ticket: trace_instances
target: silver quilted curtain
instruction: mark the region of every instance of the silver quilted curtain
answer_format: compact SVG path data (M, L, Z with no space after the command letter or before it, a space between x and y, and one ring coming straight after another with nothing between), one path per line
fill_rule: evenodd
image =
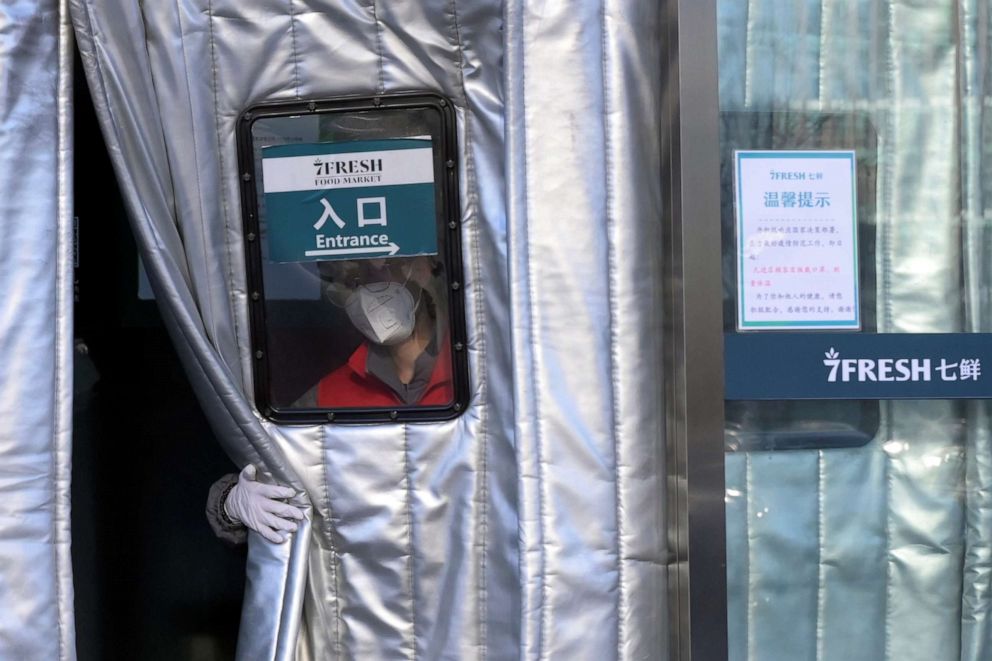
M239 659L590 659L665 658L664 507L657 309L659 236L658 92L660 88L658 7L631 0L562 3L431 0L420 2L284 0L182 0L171 2L70 0L79 45L98 113L160 306L203 405L233 460L260 463L274 479L305 489L311 503L310 526L281 548L251 537ZM244 265L235 152L235 119L244 108L260 102L401 91L436 90L453 100L457 113L472 403L459 419L443 423L360 426L276 426L253 412Z
M667 659L664 491L660 299L661 244L660 153L661 24L659 3L629 2L508 2L507 14L508 175L510 186L510 245L517 453L520 466L520 509L522 612L522 659Z
M72 409L72 320L73 261L71 104L72 36L64 4L55 0L11 0L0 5L0 560L0 659L75 659L71 562L69 548L69 497Z
M984 402L883 402L880 429L871 444L856 449L728 454L726 468L730 647L732 660L982 660L992 658L992 631L990 627L992 512L992 451L988 405ZM824 0L783 3L772 0L719 0L721 109L790 112L855 112L867 114L879 137L875 236L878 332L924 333L990 330L989 166L992 162L990 120L992 7L982 0L855 2Z

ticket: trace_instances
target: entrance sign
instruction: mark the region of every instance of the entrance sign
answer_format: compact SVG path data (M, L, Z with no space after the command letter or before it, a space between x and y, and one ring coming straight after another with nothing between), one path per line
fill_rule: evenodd
M335 424L401 423L455 418L468 408L469 387L461 241L464 230L459 191L459 148L455 107L448 98L425 92L264 103L243 110L236 122L241 211L250 327L254 403L261 416L278 423ZM428 296L433 304L413 306L414 326L433 329L432 365L439 366L437 387L428 401L426 391L411 392L391 380L392 360L382 363L383 370L370 372L390 397L345 396L350 390L327 386L350 374L369 348L340 295L375 281L396 294L395 284L415 302Z
M287 144L262 148L262 186L268 237L269 259L278 262L297 262L438 254L433 149L430 138L404 138L330 143Z
M738 291L737 328L741 330L807 329L861 329L859 298L855 151L765 151L739 150L734 153Z

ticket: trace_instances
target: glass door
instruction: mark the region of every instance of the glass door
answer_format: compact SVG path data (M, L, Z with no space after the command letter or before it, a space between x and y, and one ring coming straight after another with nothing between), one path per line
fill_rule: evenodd
M724 421L727 654L733 660L977 661L992 658L992 428L988 398L992 396L992 234L989 221L992 196L992 78L989 4L965 0L851 2L754 0L717 0L716 20L722 292L726 383Z

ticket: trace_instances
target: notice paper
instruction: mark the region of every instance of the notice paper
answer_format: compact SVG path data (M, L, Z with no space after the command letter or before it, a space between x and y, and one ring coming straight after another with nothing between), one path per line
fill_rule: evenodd
M818 329L860 329L857 228L856 165L855 151L762 151L743 150L735 152L735 197L738 295L737 330Z

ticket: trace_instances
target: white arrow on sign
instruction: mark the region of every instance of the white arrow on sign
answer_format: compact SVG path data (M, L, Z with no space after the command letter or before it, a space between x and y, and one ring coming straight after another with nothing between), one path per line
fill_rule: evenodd
M388 246L332 249L314 250L305 251L304 255L310 257L323 256L354 255L382 254L394 255L400 250L400 246L391 241Z

